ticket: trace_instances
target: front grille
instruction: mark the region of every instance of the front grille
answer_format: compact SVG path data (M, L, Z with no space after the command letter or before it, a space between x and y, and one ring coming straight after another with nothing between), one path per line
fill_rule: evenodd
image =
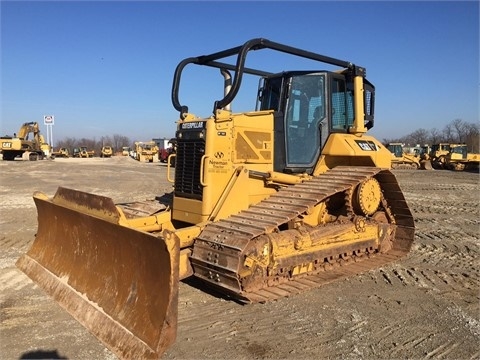
M200 183L200 175L201 161L202 157L205 153L205 141L200 139L188 140L177 139L177 144L175 164L175 196L197 199L201 200L203 187Z

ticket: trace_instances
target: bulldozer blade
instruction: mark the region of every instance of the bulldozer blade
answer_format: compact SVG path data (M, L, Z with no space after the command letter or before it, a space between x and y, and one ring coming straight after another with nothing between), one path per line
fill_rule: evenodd
M178 297L179 247L178 239L172 232L165 232L164 238L116 224L113 220L115 208L111 199L64 188L60 188L54 198L50 200L43 194L33 194L38 213L38 229L35 240L28 252L19 258L16 265L52 297L76 319L89 330L113 352L122 359L141 358L158 358L175 341L177 326ZM105 209L104 217L100 216L102 205Z
M422 160L420 163L420 169L425 170L433 170L433 168L430 160Z

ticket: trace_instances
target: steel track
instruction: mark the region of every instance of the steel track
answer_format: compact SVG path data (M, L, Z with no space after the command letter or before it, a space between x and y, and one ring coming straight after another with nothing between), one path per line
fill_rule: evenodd
M390 171L371 167L337 167L303 183L282 188L275 194L244 211L230 217L207 225L195 242L191 259L195 275L216 288L220 288L239 300L249 302L263 302L299 293L340 279L376 268L397 260L408 253L414 239L414 223L413 218L396 179ZM361 182L371 177L375 177L381 185L383 197L382 204L395 226L395 236L392 249L386 253L370 253L366 256L356 257L346 262L342 260L337 264L313 273L296 276L288 281L251 291L242 288L237 271L244 260L243 253L249 243L259 236L277 231L280 226L295 218L317 204L338 193L351 191Z

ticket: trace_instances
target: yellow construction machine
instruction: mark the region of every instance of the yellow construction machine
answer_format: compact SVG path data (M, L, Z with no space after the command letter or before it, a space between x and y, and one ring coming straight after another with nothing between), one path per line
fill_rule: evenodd
M438 143L432 145L428 154L422 158L426 161L422 163L422 168L429 169L442 169L445 167L446 157L450 150L452 144L448 143Z
M28 122L22 124L19 130L18 134L14 134L14 136L2 136L0 139L0 149L3 156L3 160L11 161L20 156L24 160L30 160L32 161L44 158L49 155L51 148L49 144L45 142L43 135L40 132L39 124L36 122Z
M451 144L449 153L445 157L445 163L444 167L448 169L458 171L478 169L480 162L480 154L476 153L469 153L466 144Z
M105 145L107 146L103 146L101 150L100 157L104 158L108 158L112 156L113 154L113 150L111 146Z
M421 155L421 169L440 169L463 170L466 168L472 168L478 166L478 158L480 154L468 153L466 144L450 143L438 143L433 145L429 148L429 152Z
M38 230L32 247L16 264L120 358L158 358L176 339L179 281L191 276L228 298L243 302L263 302L295 294L396 261L408 253L414 238L414 220L399 185L391 170L391 154L380 142L365 133L374 125L374 87L366 78L366 69L352 63L259 38L213 54L183 59L176 68L172 88L172 104L179 113L176 135L176 152L167 163L167 178L175 185L172 193L143 202L116 205L111 198L60 187L53 198L39 192L33 194L38 213ZM224 78L225 95L213 103L213 115L205 118L194 115L178 98L182 71L188 65L219 69ZM290 55L294 59L341 68L337 70L300 70L275 73L245 65L247 55L258 50ZM254 111L232 112L231 106L246 76L259 77L258 102ZM168 164L174 155L175 175ZM280 62L271 60L272 67Z
M403 145L402 143L390 143L386 145L392 154L392 169L405 169L410 170L415 169L415 170L420 168L420 157L416 155L412 154L408 154L404 152Z
M88 150L88 147L86 146L79 146L81 147L74 148L73 151L73 157L76 158L90 158L95 156L95 150Z
M59 151L56 151L52 152L51 157L54 158L59 157L63 158L67 158L70 157L70 153L69 149L65 147L62 147L57 150Z
M150 141L148 142L135 142L135 159L141 162L153 162L154 158L156 158L158 153L158 148L155 142L156 141Z
M419 153L420 159L420 169L427 170L433 170L433 169L430 156L431 148L428 144L422 145Z

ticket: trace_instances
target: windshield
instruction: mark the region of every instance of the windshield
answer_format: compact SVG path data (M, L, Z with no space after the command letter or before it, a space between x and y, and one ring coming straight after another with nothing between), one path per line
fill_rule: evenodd
M320 123L325 117L325 75L321 74L315 75L302 75L291 77L291 84L287 102L286 123L287 163L292 164L309 165L314 162L320 148L320 142L319 129Z
M454 153L464 155L466 156L467 151L466 146L456 146L451 149L451 152Z

